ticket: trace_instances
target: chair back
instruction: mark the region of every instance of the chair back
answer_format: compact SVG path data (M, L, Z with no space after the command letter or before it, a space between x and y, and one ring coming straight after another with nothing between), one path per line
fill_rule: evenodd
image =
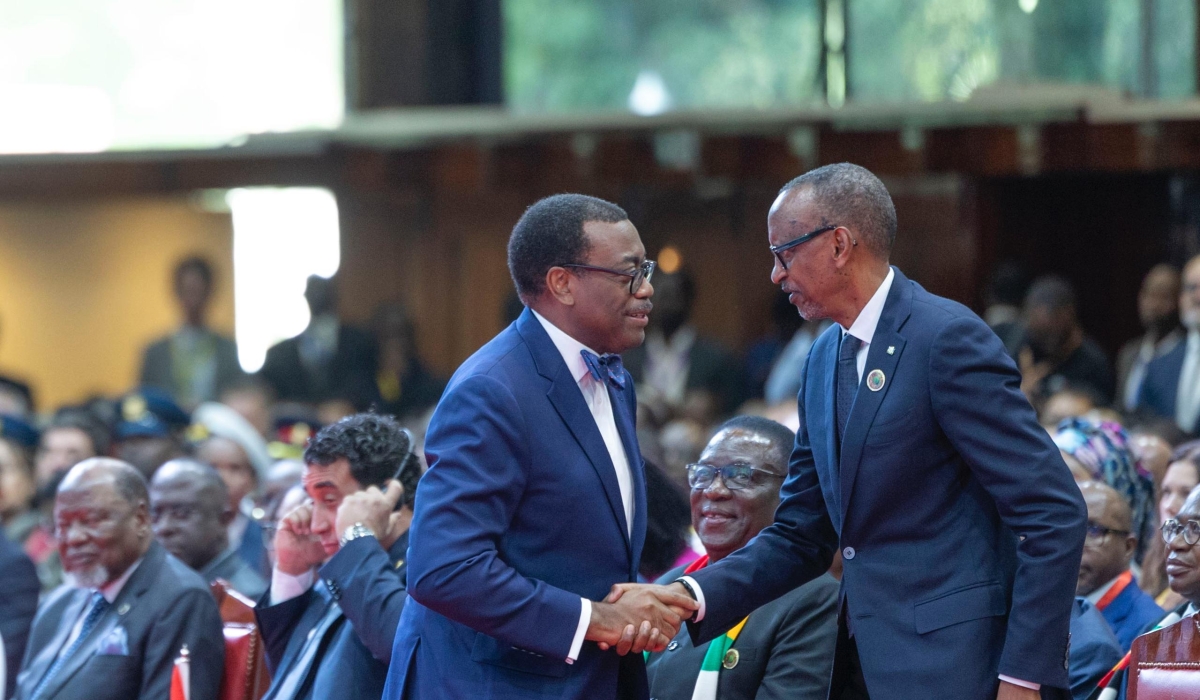
M209 586L218 604L223 624L225 647L225 665L220 700L260 700L270 685L270 676L265 662L263 645L254 613L254 603L230 587L227 582L218 579Z
M1127 695L1130 700L1177 700L1181 698L1200 698L1200 623L1194 615L1163 628L1137 637L1132 645L1128 677Z

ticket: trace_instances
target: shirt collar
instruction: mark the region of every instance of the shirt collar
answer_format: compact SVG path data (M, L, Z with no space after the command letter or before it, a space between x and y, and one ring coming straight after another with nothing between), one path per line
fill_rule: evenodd
M1099 601L1112 587L1124 572L1122 573L1107 582L1093 591L1084 598L1093 605L1096 605Z
M578 383L590 372L580 351L585 350L600 355L570 336L550 322L537 312L530 308L530 310L541 324L560 353L574 380Z
M860 312L849 329L843 328L843 335L847 333L857 338L867 345L871 343L882 313L889 292L894 280L895 272L890 266L888 274L870 299Z
M128 568L124 574L114 581L100 588L99 591L109 604L113 603L133 573L138 567L142 561L141 557Z

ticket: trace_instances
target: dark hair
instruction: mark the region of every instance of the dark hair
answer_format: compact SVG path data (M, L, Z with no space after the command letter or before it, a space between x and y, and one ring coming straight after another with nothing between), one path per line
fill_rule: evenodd
M772 443L772 448L780 460L780 466L787 470L789 458L795 442L795 433L787 427L773 420L758 415L742 415L731 418L719 426L717 432L733 429L738 429L757 434L767 438Z
M214 274L211 264L204 258L197 255L193 255L182 260L176 265L173 275L173 282L177 288L184 274L189 272L193 272L199 275L210 290L213 286Z
M1030 285L1030 277L1024 265L1015 261L1006 261L998 265L988 284L987 291L987 303L1006 304L1013 306L1021 306Z
M1025 299L1026 308L1047 308L1053 310L1074 309L1076 305L1076 296L1073 288L1069 282L1057 275L1048 275L1039 278L1031 285Z
M556 265L581 262L589 249L589 243L583 229L585 223L591 221L617 223L628 219L628 215L621 207L601 199L581 194L559 194L542 199L530 206L514 226L508 245L508 263L511 276L523 302L535 298L544 291L546 273Z
M802 187L809 188L823 225L840 225L853 228L863 240L865 246L877 255L887 258L890 254L897 230L897 217L893 202L884 184L870 171L860 166L844 162L819 167L793 179L780 190L780 194Z
M101 456L108 454L111 441L111 434L108 427L101 418L85 407L66 407L59 410L41 432L43 436L56 429L75 429L84 433L88 438L96 455Z
M328 465L341 458L348 459L351 474L363 487L376 486L382 488L392 478L398 479L404 488L403 503L411 508L421 472L420 462L415 453L410 434L392 417L373 413L360 413L342 419L320 430L305 449L303 459L306 464Z

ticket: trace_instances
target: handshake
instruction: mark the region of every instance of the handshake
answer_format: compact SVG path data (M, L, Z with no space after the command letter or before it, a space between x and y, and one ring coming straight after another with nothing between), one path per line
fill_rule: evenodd
M620 655L645 651L660 652L678 632L682 622L692 616L699 606L678 582L667 586L627 583L615 585L603 601L591 603L591 620L584 639L597 642L602 650L613 649Z

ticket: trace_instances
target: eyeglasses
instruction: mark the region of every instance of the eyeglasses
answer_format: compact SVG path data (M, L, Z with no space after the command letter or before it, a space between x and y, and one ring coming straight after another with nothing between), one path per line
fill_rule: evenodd
M1193 546L1200 542L1200 521L1194 520L1189 520L1183 523L1176 519L1168 519L1161 526L1162 535L1165 543L1169 544L1181 533L1186 544Z
M1089 522L1087 525L1085 539L1085 545L1092 546L1100 546L1105 540L1109 534L1128 535L1128 531L1119 530L1105 527L1094 523Z
M650 281L656 268L656 261L644 260L635 271L630 272L583 264L568 263L557 265L559 267L583 269L611 274L630 278L629 293L634 296L644 283Z
M840 226L837 225L828 225L817 229L785 243L775 246L770 246L770 250L774 254L782 269L787 270L788 265L780 254L782 252L798 246L826 232L834 230Z
M726 488L733 490L745 489L751 486L754 472L760 472L772 478L782 479L786 477L745 463L735 463L720 467L699 463L686 465L689 485L692 489L703 490L711 486L719 474Z

